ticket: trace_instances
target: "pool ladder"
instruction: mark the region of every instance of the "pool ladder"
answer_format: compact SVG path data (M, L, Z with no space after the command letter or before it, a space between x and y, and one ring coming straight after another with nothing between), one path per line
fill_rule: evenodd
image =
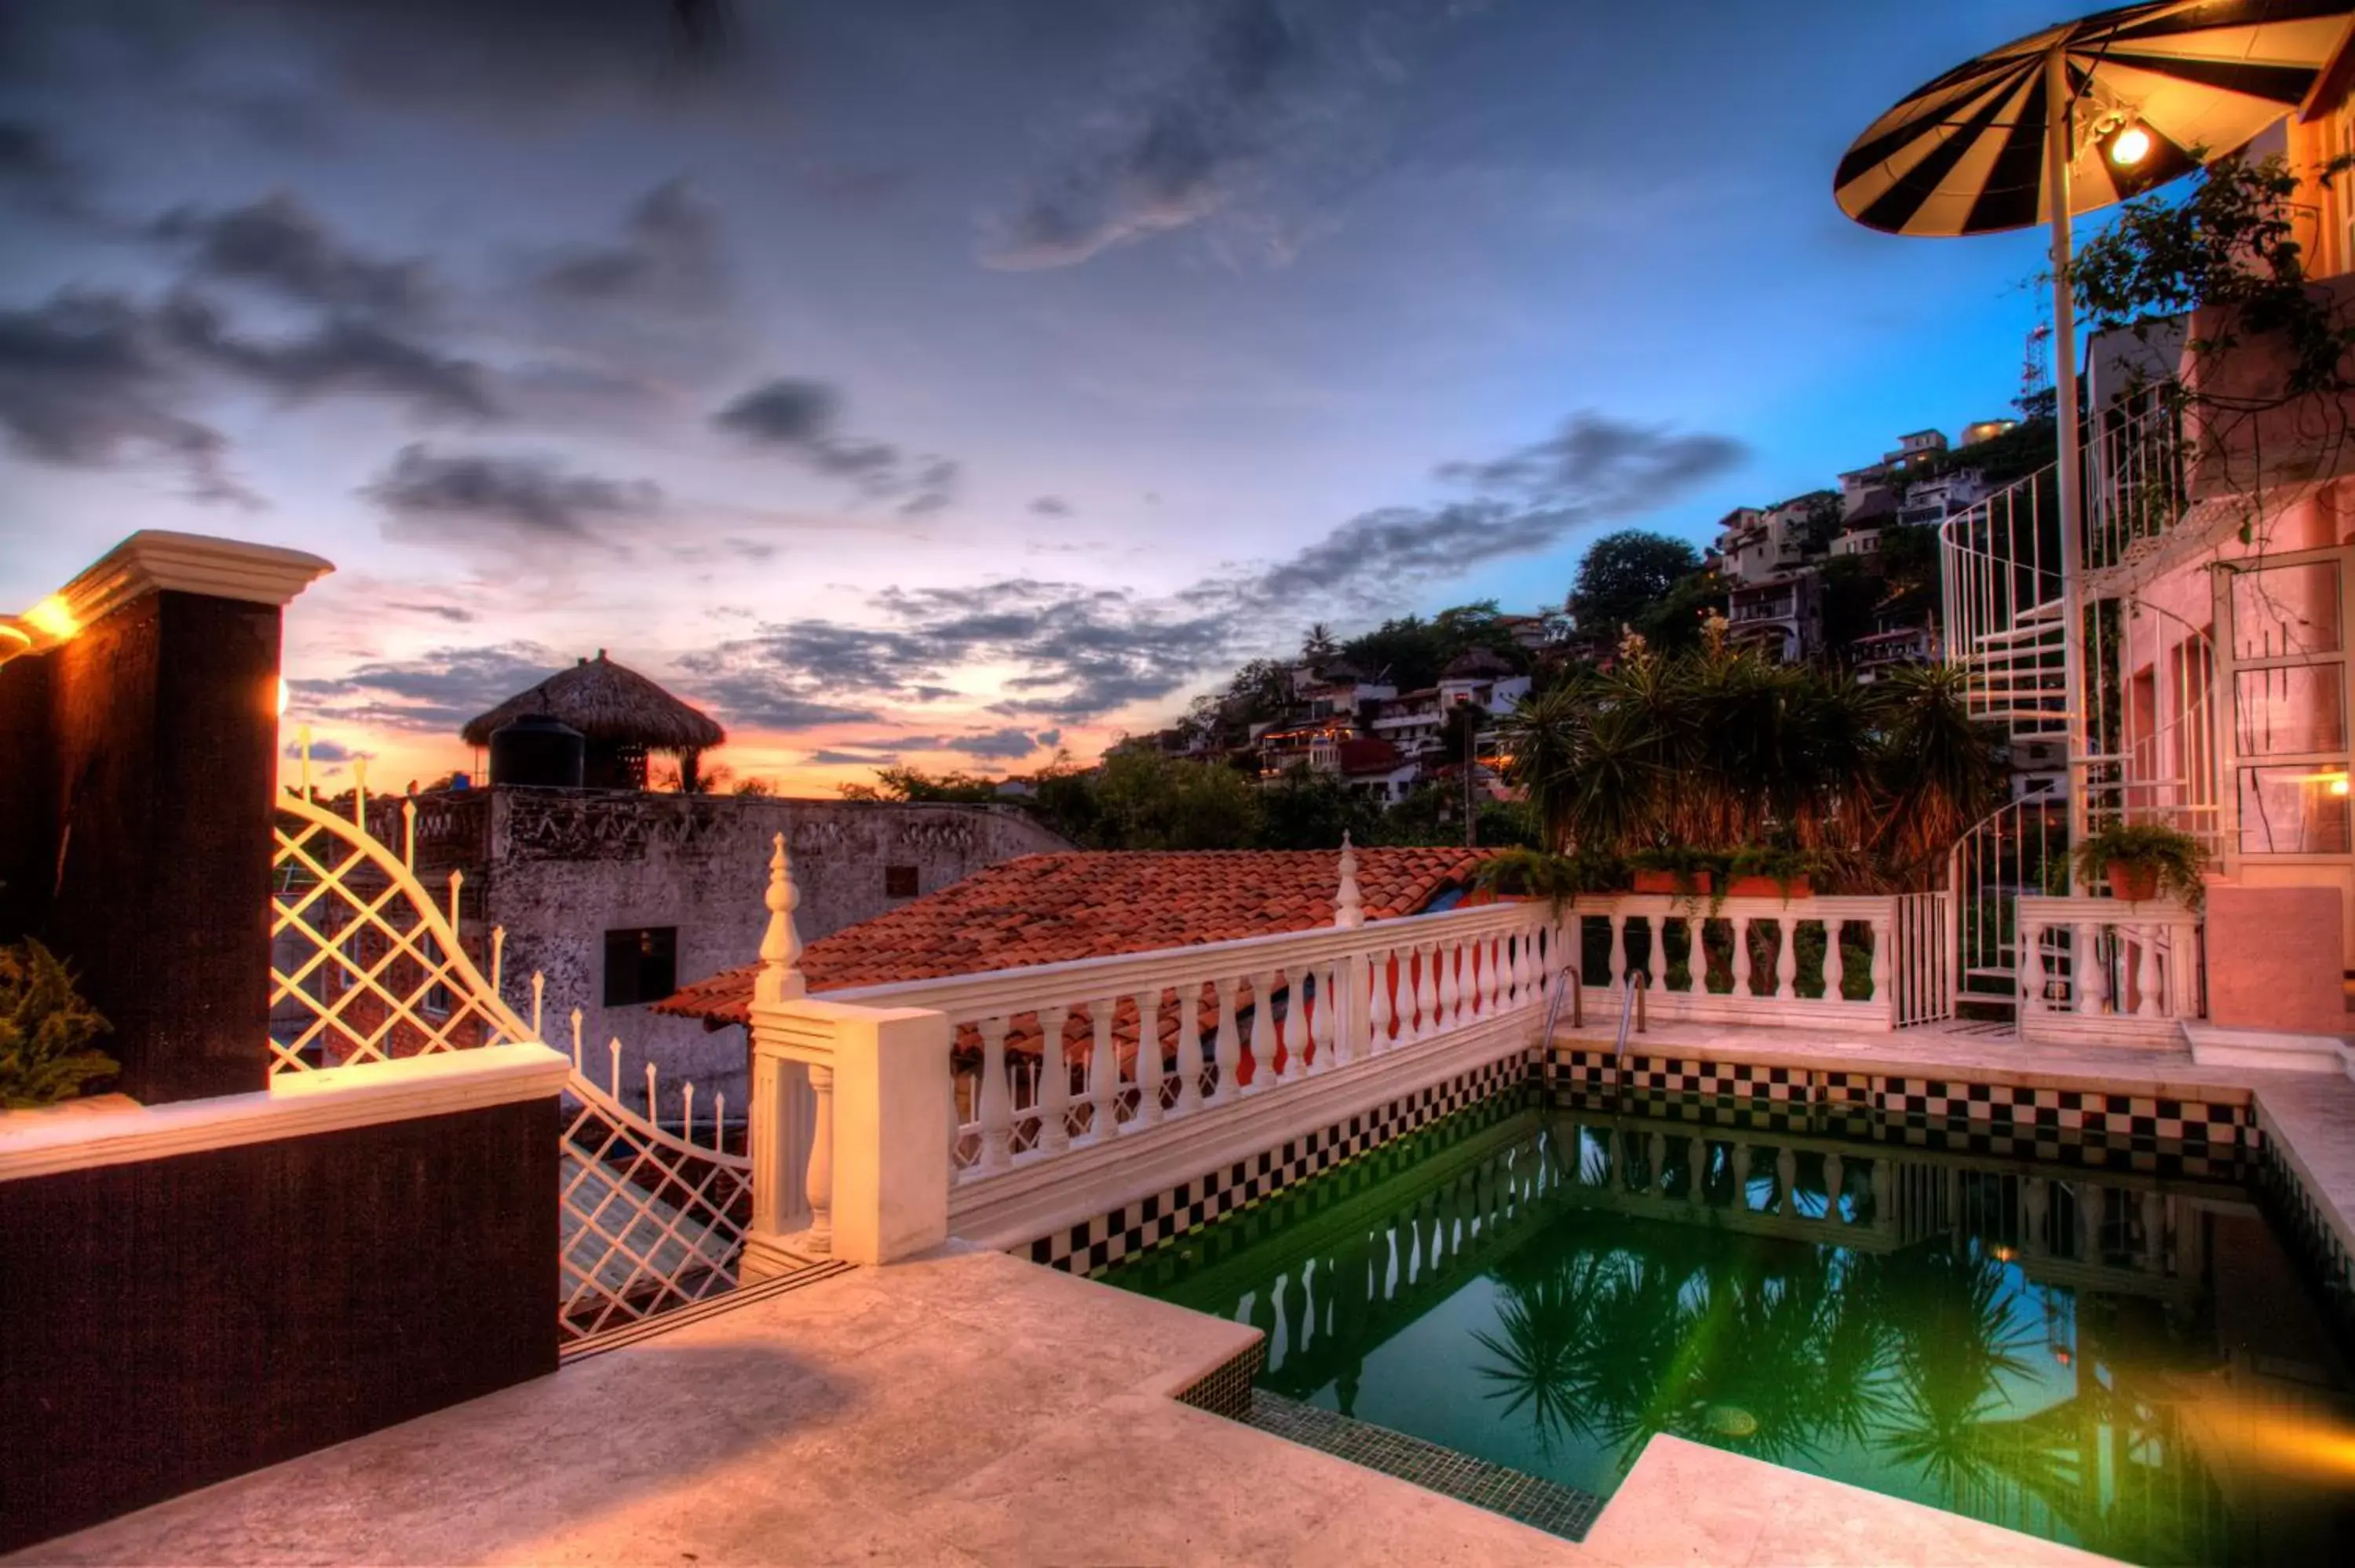
M1627 1046L1631 1022L1636 1033L1646 1032L1645 996L1649 987L1649 974L1638 969L1628 976L1614 1047L1614 1071L1623 1064Z

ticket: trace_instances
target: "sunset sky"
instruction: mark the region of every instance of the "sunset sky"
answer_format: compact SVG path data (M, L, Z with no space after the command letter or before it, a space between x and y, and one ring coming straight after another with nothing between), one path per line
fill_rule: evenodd
M1150 5L1074 0L738 1L702 48L683 48L668 0L8 0L0 21L0 609L28 607L128 532L156 526L293 546L337 564L288 614L292 715L388 787L468 764L460 722L599 647L713 711L734 737L716 761L818 793L884 762L1017 770L1163 721L1242 657L1296 649L1301 630L1494 595L1510 610L1559 602L1586 540L1633 521L1702 541L1723 511L1825 484L1911 430L2006 412L2037 304L2038 237L1899 241L1849 225L1830 200L1831 171L1851 137L1898 96L1964 58L2052 18L2050 3L1488 0L1156 0Z

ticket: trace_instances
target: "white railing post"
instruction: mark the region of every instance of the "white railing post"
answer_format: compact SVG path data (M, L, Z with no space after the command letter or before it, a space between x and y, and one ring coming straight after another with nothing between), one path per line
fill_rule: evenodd
M1391 1044L1390 1033L1393 1020L1394 990L1401 975L1395 948L1377 948L1360 967L1368 988L1367 1025L1365 1052L1369 1056L1388 1050Z
M1137 1102L1131 1125L1139 1128L1158 1125L1162 1116L1160 1101L1164 1075L1159 1024L1161 987L1149 986L1139 989L1134 999L1138 1022L1138 1041L1135 1061L1135 1075L1137 1086Z
M795 961L801 949L791 915L797 902L781 833L774 840L766 901L770 915L751 1010L755 1090L751 1110L754 1224L747 1234L742 1273L746 1279L767 1277L831 1255L858 1264L881 1263L933 1246L946 1237L951 1150L939 1130L954 1118L948 1019L938 1012L854 1006L810 999ZM815 1109L802 1184L809 1213L808 1226L787 1234L795 1108L788 1086L791 1063L805 1066Z
M2082 921L2073 925L2072 934L2072 988L2074 1011L2084 1016L2105 1013L2108 991L2105 969L2101 959L2099 943L2103 929L2097 922Z
M1120 1078L1113 1025L1117 1004L1115 998L1105 997L1089 1002L1092 1029L1092 1048L1090 1066L1091 1139L1101 1140L1113 1137L1117 1128Z
M1201 1090L1203 1065L1199 1030L1201 986L1199 980L1179 983L1175 991L1175 1004L1178 1010L1177 1059L1179 1079L1174 1113L1182 1116L1198 1111L1205 1102Z
M2135 931L2139 947L2137 1015L2146 1019L2163 1016L2160 996L2162 982L2159 959L2156 939L2158 927L2146 922L2137 922Z
M981 1131L980 1167L986 1171L1003 1171L1010 1165L1013 1117L1007 1071L1006 1046L1008 1021L1000 1015L983 1019L978 1025L984 1049L975 1109Z
M1241 1054L1237 1003L1238 976L1221 976L1214 983L1219 1007L1214 1052L1218 1080L1213 1104L1225 1104L1235 1100L1240 1091L1239 1081Z
M1071 1148L1068 1120L1071 1106L1070 1068L1065 1042L1069 1008L1060 1004L1039 1009L1037 1016L1041 1031L1041 1061L1038 1113L1040 1118L1037 1146L1049 1152L1060 1152Z
M1732 994L1737 997L1748 997L1753 994L1753 959L1750 942L1750 918L1745 915L1735 915L1730 921L1732 944L1731 961L1733 984Z
M1607 980L1614 991L1627 981L1625 931L1627 916L1614 908L1608 917L1610 931L1610 955Z
M1869 974L1872 988L1871 1005L1894 1026L1898 1022L1896 988L1893 982L1895 956L1894 927L1891 916L1884 913L1874 916L1869 923L1872 945Z
M1797 919L1792 915L1786 902L1785 913L1777 918L1778 950L1775 967L1775 986L1773 995L1777 999L1795 999L1796 995L1797 959L1796 955Z
M1834 1002L1844 1001L1845 965L1841 938L1845 922L1835 916L1822 920L1826 947L1823 969L1824 1000ZM1910 972L1906 978L1910 986L1916 980Z
M2043 939L2047 926L2041 921L2019 920L2017 928L2023 949L2019 959L2022 982L2027 990L2027 1008L2036 1012L2051 1011L2049 994L2049 980Z
M1273 971L1263 969L1252 973L1249 978L1252 997L1252 1016L1249 1046L1252 1077L1246 1092L1260 1094L1274 1086L1275 1025L1273 1014Z

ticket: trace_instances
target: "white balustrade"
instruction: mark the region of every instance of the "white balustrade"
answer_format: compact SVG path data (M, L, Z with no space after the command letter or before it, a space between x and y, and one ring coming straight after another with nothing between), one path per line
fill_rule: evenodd
M2022 1033L2040 1038L2077 1037L2137 1042L2172 1039L2178 1020L2203 1016L2200 916L2181 905L2155 901L2137 903L2107 898L2028 895L2016 901L2023 998Z
M1647 1018L1801 1025L1835 1022L1849 1028L1887 1031L1899 1023L1895 976L1901 899L1888 896L1814 895L1794 898L1621 895L1581 898L1564 925L1574 939L1579 919L1593 918L1608 923L1610 968L1582 977L1589 987L1615 990L1629 977L1630 930L1640 924L1649 939ZM1685 945L1682 975L1672 977L1669 933L1681 929ZM1723 954L1729 990L1711 991L1712 948ZM1776 936L1772 961L1762 961L1752 947L1753 937L1763 942L1769 921ZM1870 977L1870 994L1852 999L1847 994L1853 979ZM1844 936L1860 936L1867 955L1841 948ZM1802 958L1802 948L1820 946L1822 959ZM1909 969L1932 967L1919 958L1908 958Z

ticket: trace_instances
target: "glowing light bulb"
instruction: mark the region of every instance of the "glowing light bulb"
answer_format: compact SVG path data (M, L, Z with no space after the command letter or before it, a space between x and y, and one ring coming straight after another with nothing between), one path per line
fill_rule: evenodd
M2140 163L2151 151L2153 140L2147 129L2131 123L2116 134L2108 152L2111 161L2119 167L2130 167Z
M2350 792L2350 779L2343 775L2330 780L2328 786L2329 793L2336 797L2348 797Z

